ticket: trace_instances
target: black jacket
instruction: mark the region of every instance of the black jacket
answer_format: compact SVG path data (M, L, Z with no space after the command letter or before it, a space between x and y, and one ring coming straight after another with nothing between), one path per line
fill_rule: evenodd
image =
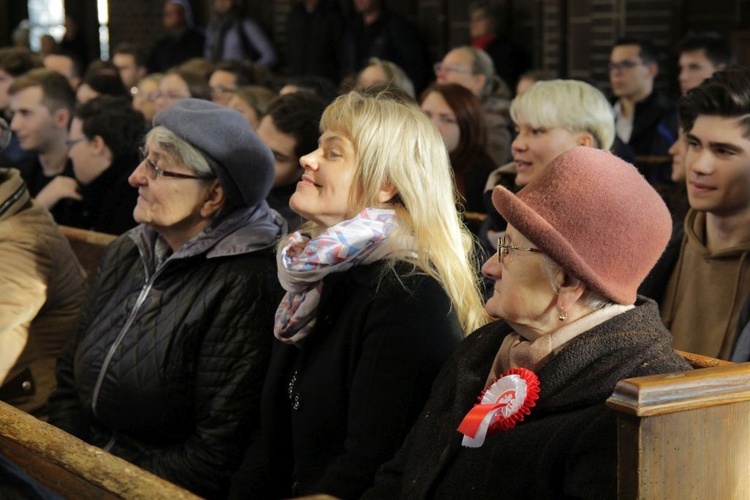
M342 17L335 2L324 0L309 13L302 2L297 2L291 11L287 19L287 73L291 76L317 76L326 78L332 82L338 83L339 77L339 53L343 28L343 22Z
M389 11L384 11L380 18L370 25L365 25L360 15L356 15L347 26L341 45L341 76L345 77L358 72L366 66L369 59L375 57L395 63L404 70L411 80L418 95L431 78L423 45L415 27L405 19Z
M316 493L327 493L339 498L356 498L372 484L376 469L398 449L427 399L434 379L463 336L449 299L440 285L433 278L408 273L408 267L400 265L398 277L385 263L375 263L325 277L315 326L300 347L276 342L262 400L262 432L270 462L271 491L267 496L278 498Z
M158 41L151 51L148 62L149 73L165 72L171 68L177 66L190 59L203 57L204 51L205 37L199 30L187 28L177 36L169 34L158 40Z
M72 342L59 358L57 370L58 387L50 400L50 423L204 497L225 496L232 471L238 466L252 431L258 427L260 393L270 355L274 312L282 294L276 278L273 244L279 230L269 221L259 231L255 225L256 245L251 247L253 235L242 232L252 226L249 211L235 217L233 213L216 228L189 241L158 266L154 257L156 232L142 225L121 236L107 249Z
M677 138L678 120L676 108L666 95L656 89L644 100L636 103L633 121L633 129L627 145L633 150L636 156L669 156L668 150ZM647 170L641 171L651 184L672 184L671 177L671 159L663 164L653 165Z
M461 445L462 437L457 428L484 388L494 360L502 341L511 330L506 323L498 321L479 329L467 338L436 380L430 399L403 447L378 475L375 488L363 496L367 499L499 499L616 498L617 478L617 431L615 413L604 405L619 380L652 374L689 370L691 366L671 349L669 332L661 324L656 304L640 300L634 309L622 313L576 337L536 373L540 383L540 397L528 416L514 428L489 436L480 448L468 448Z
M138 190L128 184L128 178L139 162L137 157L116 159L102 174L88 185L79 187L83 200L66 205L65 211L58 222L62 224L89 230L111 234L119 235L138 225L133 217L133 211L136 205L138 196Z

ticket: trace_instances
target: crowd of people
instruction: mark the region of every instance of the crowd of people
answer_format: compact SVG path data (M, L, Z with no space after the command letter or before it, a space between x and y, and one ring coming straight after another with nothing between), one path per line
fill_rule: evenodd
M678 48L680 98L676 102L654 87L660 56L650 41L628 37L614 42L608 65L612 99L592 83L531 69L528 54L503 37L493 2L473 2L469 7L471 44L450 48L431 70L415 28L377 0L354 0L355 18L345 22L333 1L301 0L290 13L288 53L280 54L258 23L242 14L237 0L213 0L213 19L205 31L194 25L188 0L166 0L162 17L166 34L150 51L129 42L115 46L110 61L88 61L48 39L44 54L0 47L0 282L0 399L205 498L286 498L318 494L339 498L615 498L617 483L616 422L603 403L622 378L692 369L674 349L735 361L750 361L750 69L735 65L724 40L710 34L688 36ZM116 235L87 291L86 276L60 230L61 225Z

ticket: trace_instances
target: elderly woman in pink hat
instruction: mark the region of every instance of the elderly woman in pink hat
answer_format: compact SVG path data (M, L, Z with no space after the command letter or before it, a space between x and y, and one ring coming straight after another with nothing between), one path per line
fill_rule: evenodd
M558 157L517 195L500 186L492 193L495 208L509 223L495 253L483 266L483 273L495 281L494 292L485 305L488 313L497 319L467 337L436 380L431 397L400 451L383 468L367 498L616 498L617 479L616 421L604 403L620 379L691 369L671 347L671 336L661 322L655 302L636 296L636 290L664 250L671 232L671 218L666 206L636 169L608 152L586 147L576 147Z

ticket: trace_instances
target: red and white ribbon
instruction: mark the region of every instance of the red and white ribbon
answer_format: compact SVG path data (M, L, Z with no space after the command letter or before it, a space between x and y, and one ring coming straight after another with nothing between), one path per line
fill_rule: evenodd
M484 390L480 396L480 403L474 405L461 422L457 430L464 435L461 445L474 448L482 446L487 436L512 428L528 414L538 398L539 390L539 382L537 376L530 370L523 368L513 368Z

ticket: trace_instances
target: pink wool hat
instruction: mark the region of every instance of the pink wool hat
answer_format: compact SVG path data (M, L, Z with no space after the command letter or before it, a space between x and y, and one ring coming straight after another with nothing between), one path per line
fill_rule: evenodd
M564 269L593 289L618 303L627 305L635 303L637 288L655 264L669 241L672 226L670 214L662 199L633 166L608 152L586 147L576 147L555 159L539 176L515 195L501 186L495 188L492 197L495 208L518 231Z

